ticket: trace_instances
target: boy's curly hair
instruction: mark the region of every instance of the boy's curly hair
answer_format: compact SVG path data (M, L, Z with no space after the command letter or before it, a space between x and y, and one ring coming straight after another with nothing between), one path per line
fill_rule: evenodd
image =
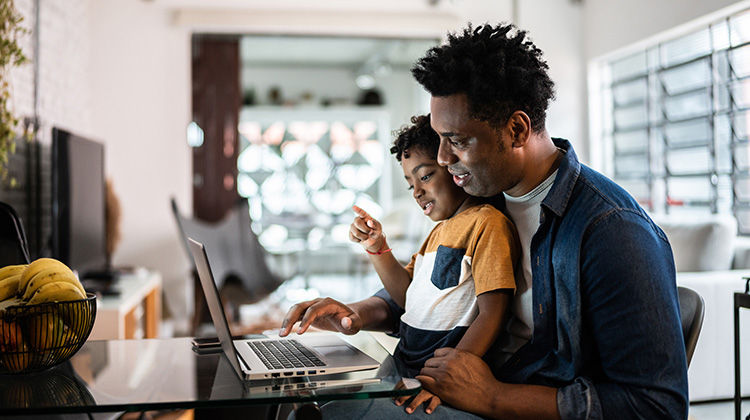
M396 133L396 138L390 152L395 155L397 160L401 163L402 157L409 159L409 150L413 150L418 149L433 159L437 159L440 141L438 134L432 128L430 124L430 115L413 116L411 119L412 124L403 126Z
M506 123L514 111L524 111L531 120L533 130L544 130L547 106L554 97L554 83L548 75L548 66L542 58L542 51L529 40L525 31L519 30L512 24L502 23L494 27L486 24L473 29L471 24L460 34L453 33L448 35L447 43L430 49L425 56L417 61L412 69L413 76L434 98L463 93L467 95L470 118L486 122L495 127Z

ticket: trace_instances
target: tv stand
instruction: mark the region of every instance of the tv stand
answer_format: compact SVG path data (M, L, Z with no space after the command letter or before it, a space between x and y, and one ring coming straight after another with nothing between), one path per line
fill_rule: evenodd
M121 272L112 282L112 287L120 293L113 295L103 295L97 298L97 317L89 340L114 339L155 338L159 337L159 328L161 321L161 296L162 278L159 272L142 269L129 272Z
M115 269L105 269L107 270L86 271L81 277L82 280L109 281L117 280L121 273Z

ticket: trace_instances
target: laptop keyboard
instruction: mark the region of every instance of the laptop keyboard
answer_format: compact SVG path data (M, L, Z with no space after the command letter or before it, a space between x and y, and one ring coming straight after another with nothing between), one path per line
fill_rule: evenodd
M325 366L325 363L316 357L312 351L302 344L295 340L277 340L249 341L247 343L265 365L268 369L275 369L296 368Z

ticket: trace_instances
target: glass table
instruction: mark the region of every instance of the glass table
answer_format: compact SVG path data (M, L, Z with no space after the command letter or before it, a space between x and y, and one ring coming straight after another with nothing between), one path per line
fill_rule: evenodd
M333 400L393 397L417 394L421 385L414 379L401 377L391 356L370 334L362 332L354 336L341 336L382 363L378 369L344 374L282 379L271 382L241 381L222 352L198 354L192 348L190 338L90 341L67 362L39 373L12 375L0 375L0 415L60 414L66 413L141 411L177 409L204 409L242 406L317 403Z

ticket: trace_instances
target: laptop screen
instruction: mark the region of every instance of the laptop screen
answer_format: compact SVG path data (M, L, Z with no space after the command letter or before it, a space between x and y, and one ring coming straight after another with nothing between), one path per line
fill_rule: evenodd
M239 364L239 358L233 343L227 319L219 295L218 289L214 280L204 245L188 237L190 247L208 307L223 351L240 378L244 378L244 374Z

